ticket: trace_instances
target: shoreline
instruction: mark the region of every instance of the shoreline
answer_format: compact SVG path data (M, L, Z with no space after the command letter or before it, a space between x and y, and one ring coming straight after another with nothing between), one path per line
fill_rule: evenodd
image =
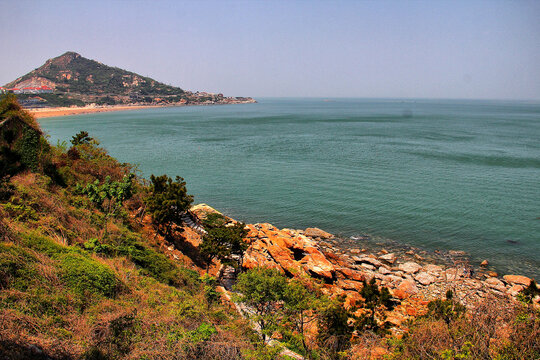
M226 105L237 104L247 104L256 103L256 101L234 101L236 102L224 103L211 103L207 104L203 103L199 104L176 104L154 105L131 105L127 104L121 105L93 106L92 105L81 107L58 107L50 108L24 109L33 115L36 119L52 117L56 117L87 114L105 112L122 111L137 110L151 108L181 107L192 106Z
M104 112L135 110L149 108L154 108L169 107L169 105L166 106L162 105L114 105L110 106L104 106L100 107L96 106L74 107L60 107L50 108L30 109L26 109L37 119L44 118L86 114Z

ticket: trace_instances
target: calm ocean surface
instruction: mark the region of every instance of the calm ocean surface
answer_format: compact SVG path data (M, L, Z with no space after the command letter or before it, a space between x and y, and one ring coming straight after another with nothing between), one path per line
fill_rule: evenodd
M238 219L248 222L270 222L279 227L302 228L315 226L343 236L369 235L431 250L463 250L469 252L473 261L488 259L495 269L504 273L519 273L540 279L540 103L524 102L437 100L288 99L259 99L259 104L151 109L40 119L41 126L51 137L51 143L69 139L79 130L86 130L121 161L138 164L143 175L157 174L180 175L186 179L189 192L195 196L195 202L204 202Z

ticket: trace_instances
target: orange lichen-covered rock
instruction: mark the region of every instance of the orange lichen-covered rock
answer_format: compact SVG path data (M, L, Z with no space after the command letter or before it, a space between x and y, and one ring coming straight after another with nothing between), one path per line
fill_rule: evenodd
M310 237L314 238L329 239L334 237L333 235L318 228L308 228L304 231L304 235Z
M391 290L392 294L396 297L400 299L405 299L417 293L418 289L415 284L414 281L408 280L403 280L398 286L396 289Z
M325 256L319 249L315 241L292 230L286 229L280 230L270 224L251 224L247 226L249 232L245 240L251 244L244 257L244 267L249 268L260 266L265 266L276 267L276 265L284 271L294 275L303 273L308 275L325 279L325 281L333 282L335 278L335 267Z
M519 275L506 275L502 277L505 281L511 284L518 284L527 286L531 283L531 279L527 277Z

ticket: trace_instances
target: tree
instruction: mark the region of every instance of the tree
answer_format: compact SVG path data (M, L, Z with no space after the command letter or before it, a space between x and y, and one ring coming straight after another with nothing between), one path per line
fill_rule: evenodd
M212 228L208 228L208 233L203 237L203 241L199 247L199 251L204 258L207 264L207 273L212 260L217 258L222 262L226 262L240 267L242 263L243 255L248 246L248 244L243 240L247 233L244 223L237 223L231 226L220 225ZM232 258L236 256L237 262Z
M343 304L343 298L338 298L327 300L325 304L321 307L318 318L318 327L319 329L317 337L319 344L329 352L330 358L338 358L339 353L349 348L351 344L351 339L354 329L354 325L349 323L349 319L354 316L351 311L347 310Z
M87 144L91 143L95 141L92 137L90 137L87 131L81 131L74 136L73 136L71 141L70 141L73 146L77 146L83 144Z
M296 279L293 279L288 282L283 295L284 310L286 317L293 325L293 329L299 333L301 337L301 341L304 351L308 350L304 335L306 325L315 320L316 318L315 311L317 308L317 294L307 287L303 283Z
M375 278L372 278L368 284L364 279L362 289L360 293L364 300L363 306L368 312L356 320L356 328L361 331L369 330L377 333L385 331L386 325L384 313L386 310L391 309L393 305L389 291L386 287L379 288L376 283ZM377 314L380 318L376 319Z
M122 205L124 201L132 197L133 193L133 182L134 174L125 175L121 182L115 181L111 181L111 179L108 175L101 185L98 180L83 187L78 183L74 192L77 193L87 195L90 200L96 205L96 207L105 213L105 236L107 233L107 222L108 218L115 215Z
M254 268L242 274L238 277L238 281L234 288L239 293L238 297L238 301L244 304L248 307L247 314L258 326L264 342L268 337L275 328L279 320L279 313L282 307L283 296L287 283L287 279L275 269L267 268Z
M177 176L175 181L166 175L158 176L151 175L150 195L146 199L148 210L152 216L154 224L158 227L159 232L168 237L171 233L173 225L178 225L182 223L181 215L189 209L194 197L187 194L186 185L183 178Z

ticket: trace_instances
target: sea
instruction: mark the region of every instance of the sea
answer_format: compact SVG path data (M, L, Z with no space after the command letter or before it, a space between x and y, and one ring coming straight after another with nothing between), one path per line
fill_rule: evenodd
M196 203L206 203L232 217L248 223L269 222L280 228L318 227L335 234L361 248L368 242L400 244L432 252L465 251L471 263L476 264L487 258L491 269L504 274L520 274L540 279L540 102L517 101L388 99L259 98L257 104L173 107L102 113L39 119L52 144L68 143L74 133L85 130L120 161L137 164L138 174L148 179L151 174L183 177Z

